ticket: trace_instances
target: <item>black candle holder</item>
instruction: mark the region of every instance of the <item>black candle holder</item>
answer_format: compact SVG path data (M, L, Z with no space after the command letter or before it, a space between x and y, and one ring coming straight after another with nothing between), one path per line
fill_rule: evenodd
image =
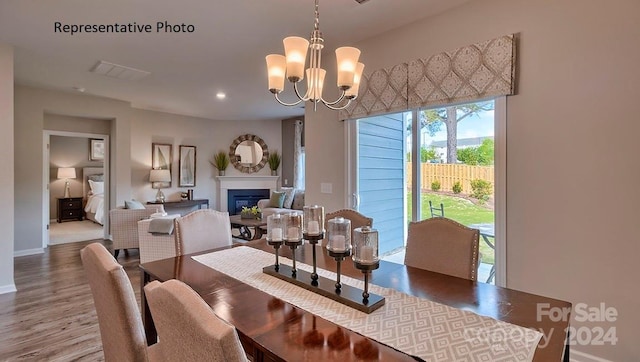
M324 239L324 232L317 235L311 235L303 232L303 238L309 242L312 246L312 251L313 271L311 275L311 284L317 287L318 283L317 264L316 250L316 246L318 242Z
M328 255L332 257L336 260L337 266L336 271L337 277L335 285L335 289L337 294L341 294L342 285L340 280L341 278L341 263L346 257L351 255L351 250L349 249L342 251L334 251L330 249L327 249Z
M379 268L379 262L377 261L372 264L364 264L354 261L354 266L358 269L362 271L364 275L364 290L362 294L363 300L363 304L368 304L370 295L369 296L368 290L369 278L371 271Z
M274 266L276 271L279 271L280 267L279 260L279 249L281 246L283 242L282 240L277 241L269 240L267 238L267 243L273 247L274 247L275 251L275 262Z
M285 239L284 244L290 247L292 251L292 260L293 264L292 265L291 274L293 278L296 278L297 273L296 262L296 251L297 247L302 245L302 239L299 240L286 240Z

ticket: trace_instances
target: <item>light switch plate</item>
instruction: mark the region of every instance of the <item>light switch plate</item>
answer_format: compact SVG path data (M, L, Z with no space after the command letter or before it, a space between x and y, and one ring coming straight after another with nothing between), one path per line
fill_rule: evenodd
M332 183L321 183L321 193L330 194L332 194Z

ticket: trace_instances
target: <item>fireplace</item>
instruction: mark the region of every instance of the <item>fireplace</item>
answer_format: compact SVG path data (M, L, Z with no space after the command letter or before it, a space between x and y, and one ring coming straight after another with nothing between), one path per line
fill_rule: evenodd
M270 189L229 189L227 193L227 209L230 215L240 214L242 207L246 207L250 208L253 206L257 205L258 201L262 199L268 199L270 196Z

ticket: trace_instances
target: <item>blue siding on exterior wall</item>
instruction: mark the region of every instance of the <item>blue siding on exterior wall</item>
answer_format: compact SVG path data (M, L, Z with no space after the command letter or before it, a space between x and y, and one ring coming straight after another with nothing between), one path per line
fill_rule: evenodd
M374 218L374 227L379 233L381 254L403 246L404 242L405 216L404 195L405 188L404 131L404 125L401 113L358 120L358 191L360 198L360 203L358 210L365 215Z

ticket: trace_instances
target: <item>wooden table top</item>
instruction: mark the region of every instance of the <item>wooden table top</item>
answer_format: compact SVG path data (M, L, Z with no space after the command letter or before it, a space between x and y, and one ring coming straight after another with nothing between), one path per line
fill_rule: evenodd
M267 224L266 218L262 219L243 218L242 219L240 214L236 214L238 215L233 215L229 216L230 222L232 224L242 225L247 226L252 226L257 227L262 226L266 226Z
M208 267L192 259L189 255L142 264L141 268L150 278L163 281L175 278L183 281L195 289L220 317L235 325L243 342L250 340L268 359L283 360L335 360L346 361L367 359L371 357L384 360L415 361L413 357L345 329ZM571 304L567 302L478 282L462 279L390 262L381 261L379 269L373 271L371 283L454 307L471 311L481 315L540 331L544 334L535 353L534 361L562 361L569 321L551 321L548 316L537 317L539 303L545 303L545 308L571 308ZM335 260L318 249L317 256L317 268L335 271ZM297 261L312 265L311 245L305 244L297 253ZM342 274L361 279L363 274L350 263L345 261L342 265ZM242 244L273 253L273 249L262 239ZM328 341L321 346L313 345L316 334L321 332ZM287 248L281 248L281 255L291 259L291 251ZM354 348L343 348L351 344Z

